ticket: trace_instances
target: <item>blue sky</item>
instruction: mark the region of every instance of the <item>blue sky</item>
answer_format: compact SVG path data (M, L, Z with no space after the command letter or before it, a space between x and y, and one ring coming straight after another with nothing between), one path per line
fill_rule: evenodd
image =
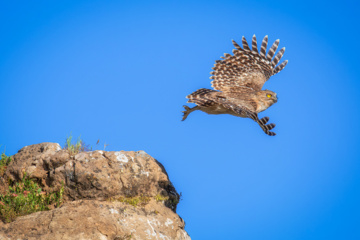
M360 5L354 1L306 1L296 4L292 1L32 1L0 2L0 101L2 113L0 120L0 151L6 150L6 154L14 154L23 146L43 142L59 142L63 147L66 137L71 133L94 147L99 138L101 150L104 143L109 145L105 150L144 150L164 164L176 188L184 196L178 207L178 213L186 222L186 229L193 239L318 239L360 239L359 219L360 215L360 168L359 79L358 68L360 51L357 45L360 36L358 11ZM224 53L230 53L232 49L231 38L241 43L241 37L251 38L254 33L259 40L268 34L270 43L280 38L280 47L287 47L283 59L288 59L289 63L282 72L272 77L263 87L278 93L279 101L260 116L269 116L271 122L277 123L275 137L268 137L252 120L223 115L213 116L200 112L193 112L185 122L180 122L182 107L186 102L185 96L199 88L210 88L209 73L215 61Z

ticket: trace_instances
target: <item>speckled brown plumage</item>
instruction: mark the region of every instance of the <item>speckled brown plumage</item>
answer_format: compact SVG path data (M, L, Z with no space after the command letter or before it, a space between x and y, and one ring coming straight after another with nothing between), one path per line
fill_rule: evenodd
M259 53L255 34L252 39L252 48L251 50L244 36L242 40L243 49L234 41L233 55L225 53L221 60L217 60L213 68L210 79L214 79L211 83L214 90L202 88L187 96L189 103L194 103L198 105L192 108L185 106L184 116L182 120L185 120L190 113L196 110L200 110L209 114L230 114L236 116L252 119L258 123L265 133L271 136L277 135L269 130L275 127L274 123L267 124L270 118L266 117L259 119L257 114L265 110L272 105L277 102L277 94L269 90L261 90L265 82L273 75L279 72L284 68L288 61L287 60L277 65L284 53L285 48L283 48L275 55L277 49L280 41L276 39L266 55L266 51L268 40L268 35L263 38Z

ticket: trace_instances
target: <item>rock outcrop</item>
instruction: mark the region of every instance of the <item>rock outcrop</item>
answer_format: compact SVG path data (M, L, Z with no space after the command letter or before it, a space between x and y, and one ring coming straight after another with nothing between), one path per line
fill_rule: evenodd
M9 182L21 180L25 174L40 184L44 192L51 192L64 188L64 202L60 207L47 211L38 212L25 216L19 217L11 223L0 223L0 239L109 239L113 240L130 239L191 239L184 229L185 223L176 213L176 207L180 199L163 166L156 160L143 151L120 151L116 152L104 151L95 151L72 154L67 150L63 150L58 143L43 143L24 147L16 154L15 154L2 179L0 191L5 189Z

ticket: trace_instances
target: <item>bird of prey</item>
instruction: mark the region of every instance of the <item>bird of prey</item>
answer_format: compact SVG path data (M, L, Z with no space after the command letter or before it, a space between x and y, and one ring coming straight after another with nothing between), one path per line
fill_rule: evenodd
M277 102L278 98L275 92L268 90L262 90L263 85L269 78L282 70L286 65L288 61L284 61L277 66L284 53L285 47L278 51L275 57L274 56L279 44L279 39L274 42L266 55L266 50L268 42L268 36L264 36L259 53L255 34L252 39L252 49L250 49L245 37L242 37L242 48L233 40L234 47L233 51L233 55L225 53L221 60L217 60L213 68L211 79L213 79L212 86L215 90L202 88L192 93L186 97L189 103L194 103L197 105L192 108L184 105L185 110L182 121L184 121L190 113L196 110L200 110L209 114L229 114L240 117L246 118L250 118L259 124L263 131L270 136L275 136L275 132L269 131L276 127L274 123L267 124L269 120L269 117L258 118L258 114Z

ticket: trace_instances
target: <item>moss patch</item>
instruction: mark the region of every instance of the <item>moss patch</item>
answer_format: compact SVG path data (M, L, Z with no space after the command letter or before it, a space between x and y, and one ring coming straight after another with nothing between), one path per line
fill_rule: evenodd
M161 194L157 194L155 197L155 200L159 202L166 201L170 198L168 197L162 196Z
M143 206L147 204L151 199L150 197L141 196L137 196L135 197L112 197L108 200L111 201L117 201L129 204L135 207L139 206Z

